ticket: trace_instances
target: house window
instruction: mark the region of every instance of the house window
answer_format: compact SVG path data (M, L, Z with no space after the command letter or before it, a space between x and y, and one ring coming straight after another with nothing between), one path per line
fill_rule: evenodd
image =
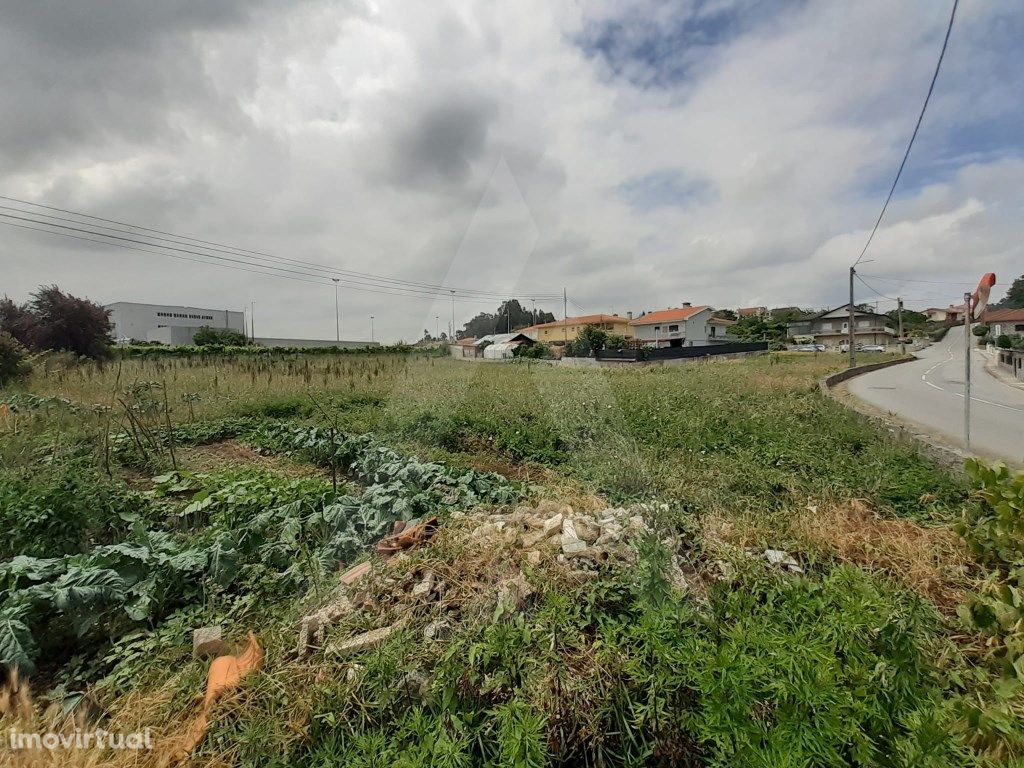
M656 326L655 325L654 330L656 333L661 331L661 327L660 326Z
M680 329L678 325L670 325L668 328L669 332L676 332Z
M710 326L709 329L709 333L710 337L715 337L717 328L716 326Z

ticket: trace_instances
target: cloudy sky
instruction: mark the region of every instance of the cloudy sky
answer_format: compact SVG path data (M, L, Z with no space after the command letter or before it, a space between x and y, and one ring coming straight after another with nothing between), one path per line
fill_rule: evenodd
M877 216L916 120L941 46L951 1L789 2L758 0L430 2L375 0L78 0L0 1L0 194L290 259L291 280L0 225L0 291L20 300L44 282L102 302L137 301L240 309L255 301L257 334L330 339L334 334L334 291L325 273L294 262L345 270L341 281L342 337L366 338L374 314L378 340L413 339L451 321L451 302L410 292L418 285L460 288L456 322L498 304L488 293L510 292L524 300L568 291L570 313L654 309L690 302L718 306L839 304L844 298L847 273ZM1024 270L1023 67L1024 12L1018 4L962 0L935 94L896 196L861 270L883 295L903 294L911 307L946 305L985 271L996 271L1002 287ZM561 314L561 299L539 299L537 305Z

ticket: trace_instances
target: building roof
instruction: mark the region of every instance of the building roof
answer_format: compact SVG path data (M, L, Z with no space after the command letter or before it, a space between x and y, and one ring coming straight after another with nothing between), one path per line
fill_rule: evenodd
M476 337L465 337L451 342L451 344L461 346L471 346L477 341Z
M657 323L679 321L684 321L702 311L712 309L708 306L702 304L697 306L674 308L651 312L630 322L631 326L647 325Z
M767 311L765 307L747 307L743 308L739 308L736 313L740 316L758 315Z
M551 322L535 325L523 330L533 330L537 329L562 327L568 325L582 325L619 322L626 323L627 319L618 315L598 314L573 317L568 317L563 320L556 320Z
M729 326L734 325L738 322L727 318L717 317L712 316L707 322L720 325L727 325Z
M525 335L520 332L512 332L514 333L496 334L487 335L476 340L473 345L480 346L485 343L494 344L506 344L512 342L526 342L533 343L534 340Z
M998 322L1024 322L1024 309L1015 309L1008 308L1004 309L990 309L985 312L983 316L983 321L987 324Z
M818 319L837 311L842 310L847 310L851 306L847 303L838 307L825 310L816 314L794 321L790 324L799 324ZM869 312L855 308L854 311L855 316L870 316L886 318L888 320L888 316L877 312Z

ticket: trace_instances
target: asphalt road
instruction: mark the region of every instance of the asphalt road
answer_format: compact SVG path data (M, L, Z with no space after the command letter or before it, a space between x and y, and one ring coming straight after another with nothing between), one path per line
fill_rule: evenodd
M964 377L964 331L962 327L951 329L943 340L917 353L919 360L858 376L848 382L848 390L859 399L921 427L922 431L959 446L963 447ZM971 449L977 453L1000 458L1019 464L1024 463L1024 391L999 380L985 370L986 357L976 349L972 354L971 401Z

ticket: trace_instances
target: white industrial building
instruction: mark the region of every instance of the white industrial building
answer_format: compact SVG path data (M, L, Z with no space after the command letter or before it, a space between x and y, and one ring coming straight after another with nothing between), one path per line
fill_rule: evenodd
M118 340L125 339L140 341L159 342L170 345L191 345L195 333L204 327L235 330L242 333L246 333L244 312L224 309L206 309L194 307L146 304L129 302L117 302L105 306L110 312L114 338Z

